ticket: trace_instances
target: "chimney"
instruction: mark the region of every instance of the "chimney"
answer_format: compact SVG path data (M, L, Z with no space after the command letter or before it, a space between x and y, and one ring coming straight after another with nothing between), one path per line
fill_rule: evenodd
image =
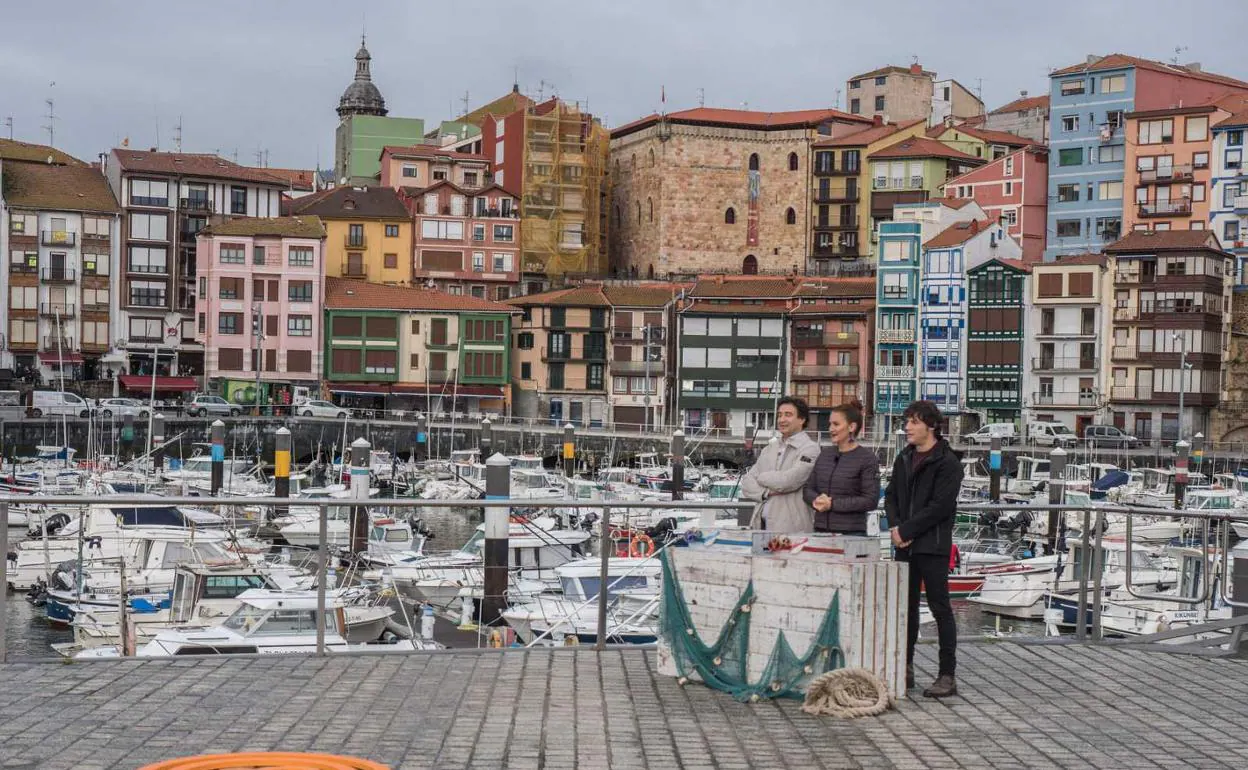
M1095 54L1088 54L1086 57L1086 65L1090 66L1095 64L1099 62L1103 57Z
M1194 72L1202 72L1202 67L1200 62L1192 62L1183 65L1183 68L1189 71Z
M1020 98L1024 98L1025 99L1028 95L1028 91L1024 89L1020 91Z
M918 62L914 62L916 63L911 64L909 70L911 74L917 75L921 75L923 71L921 66Z
M877 114L872 115L872 121L874 126L879 126L883 125L883 118L882 114Z

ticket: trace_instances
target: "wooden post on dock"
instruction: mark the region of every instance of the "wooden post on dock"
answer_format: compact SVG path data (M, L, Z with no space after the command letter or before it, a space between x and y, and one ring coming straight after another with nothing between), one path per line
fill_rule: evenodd
M351 445L350 457L351 463L350 476L352 497L356 502L351 511L351 531L350 545L353 553L362 553L367 547L368 530L370 524L366 505L369 494L369 464L371 448L371 443L362 437L355 440Z
M570 422L564 425L562 450L563 466L565 478L569 480L573 478L575 471L575 428Z
M1000 503L1001 489L1002 463L1001 440L1000 436L994 435L990 440L989 472L990 476L989 496L991 502L995 504Z
M282 427L276 431L275 438L274 469L274 496L280 498L289 498L290 492L291 448L292 442L290 429ZM278 506L273 512L274 518L287 514L287 506Z
M1063 504L1064 500L1066 453L1060 446L1054 448L1050 454L1049 504L1054 506ZM1056 553L1059 527L1062 519L1061 512L1053 509L1048 516L1048 553Z
M165 450L164 446L165 438L165 418L163 414L158 413L153 416L152 423L152 461L154 470L159 473L164 470L164 460Z
M683 500L684 472L684 432L678 428L672 435L670 452L671 458L671 478L670 482L672 486L671 499L675 501Z
M219 495L223 485L224 470L225 423L219 419L211 423L211 470L210 495L215 496Z
M509 550L509 509L505 506L487 506L485 510L484 566L484 582L480 621L481 625L494 625L502 622L502 613L506 607L506 597ZM511 461L499 452L486 460L486 501L505 500L510 497L510 479Z
M414 461L422 465L428 460L428 418L422 413L417 416L415 452Z
M1176 459L1175 457L1174 509L1184 509L1186 490L1189 481L1188 471L1189 443L1183 439L1175 444Z
M480 436L479 445L480 457L484 459L491 456L492 436L491 427L491 423L488 416L482 418L480 425Z

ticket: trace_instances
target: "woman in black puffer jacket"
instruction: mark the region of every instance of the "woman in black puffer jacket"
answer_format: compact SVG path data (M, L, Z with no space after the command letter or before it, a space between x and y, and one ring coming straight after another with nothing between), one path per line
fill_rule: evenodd
M814 531L858 535L867 535L867 515L878 507L880 491L879 464L874 452L858 444L856 439L862 425L861 406L855 401L833 408L829 423L829 434L834 446L823 449L803 491L804 500L814 508Z

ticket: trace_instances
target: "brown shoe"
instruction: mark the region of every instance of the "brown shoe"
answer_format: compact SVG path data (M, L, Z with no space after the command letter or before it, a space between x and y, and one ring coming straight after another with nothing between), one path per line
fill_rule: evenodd
M912 664L907 664L905 676L905 686L908 691L916 687L914 668Z
M957 688L956 681L953 675L943 674L936 679L934 683L923 691L923 696L931 698L943 698L955 695L957 694Z

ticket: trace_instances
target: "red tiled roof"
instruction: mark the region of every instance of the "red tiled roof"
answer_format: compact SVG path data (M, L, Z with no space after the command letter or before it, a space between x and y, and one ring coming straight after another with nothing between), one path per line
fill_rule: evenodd
M924 137L911 137L870 154L871 159L886 158L904 158L935 157L983 162L983 160L954 149L936 140Z
M257 169L240 165L211 154L177 153L135 150L127 148L116 148L111 151L116 155L123 171L134 173L145 173L233 180L281 186L287 186L287 180L264 169Z
M285 180L287 185L288 189L300 191L313 191L315 171L303 169L266 168L257 169Z
M1172 230L1170 231L1131 231L1126 236L1104 248L1104 252L1112 254L1121 253L1209 248L1222 251L1221 244L1211 230Z
M1081 63L1057 70L1051 73L1050 77L1060 77L1074 74L1132 67L1197 79L1239 88L1248 88L1248 82L1226 76L1190 69L1180 65L1175 65L1118 53L1111 53L1091 63Z
M410 215L394 189L387 187L375 186L361 187L344 186L331 189L322 194L314 194L294 199L290 204L291 213L314 215L326 218L410 219Z
M518 312L508 305L467 295L451 295L434 289L394 286L366 282L362 280L333 277L325 277L325 307L329 309L363 309L406 311L484 312L511 313Z
M396 157L437 157L452 158L457 160L490 161L489 157L483 154L473 153L464 153L434 145L392 146L388 145L383 147L380 156L384 157L387 152Z
M700 277L689 295L694 298L783 298L792 296L795 286L794 279L787 277L724 276Z
M610 303L604 295L601 284L589 284L575 287L557 289L539 293L520 296L504 300L505 304L518 307L525 306L595 307L609 307Z
M937 201L947 208L955 210L959 210L970 204L975 203L974 199L968 198L957 198L953 199L940 199Z
M605 286L603 291L608 301L615 307L664 307L672 301L680 290L680 286L673 284L655 284L653 285L623 286Z
M812 144L813 148L842 147L865 147L900 131L911 127L924 121L920 120L900 123L890 123L877 126L871 126L844 136L819 141Z
M50 146L29 143L8 139L0 139L0 160L13 161L23 161L37 163L46 163L51 156L53 164L77 166L88 166L84 162L62 151Z
M1071 266L1097 266L1104 267L1107 263L1107 259L1103 254L1087 253L1064 256L1058 256L1054 262L1045 263L1036 267L1058 266L1056 267Z
M994 110L989 114L997 114L1009 112L1014 112L1030 110L1043 107L1048 108L1050 102L1050 98L1048 94L1044 95L1031 97L1020 97Z
M229 236L260 237L264 236L319 239L325 237L325 229L319 218L312 216L288 217L265 218L242 217L208 225L197 232L200 236Z
M999 144L1019 148L1031 145L1043 144L1044 143L1006 132L986 129L970 126L960 125L953 128L991 144Z
M806 278L797 287L793 295L800 298L825 297L869 297L874 298L876 294L876 279L872 277L843 277L839 278Z
M586 284L512 298L505 301L507 305L522 306L603 307L651 307L660 308L671 302L683 287L677 284L655 282L635 285L613 285L607 286L597 283Z
M812 127L832 120L849 121L870 124L871 118L831 109L824 109L770 112L701 107L669 113L665 116L652 114L610 130L612 138L629 134L658 122L664 116L669 123L700 125L717 125L764 130L775 130L799 127Z
M685 309L696 314L735 315L783 315L789 312L787 305L767 305L751 304L743 302L729 302L713 303L704 300L695 302Z
M991 223L987 220L972 220L955 223L923 244L924 248L932 249L939 248L948 248L962 244L979 234Z
M903 74L914 74L910 67L905 67L894 65L886 65L886 66L864 73L849 78L849 80L858 80L871 77L896 73ZM937 74L931 71L921 70L922 74L930 76L934 78Z
M1243 109L1232 114L1228 117L1216 123L1215 127L1219 128L1243 126L1248 126L1248 109Z

